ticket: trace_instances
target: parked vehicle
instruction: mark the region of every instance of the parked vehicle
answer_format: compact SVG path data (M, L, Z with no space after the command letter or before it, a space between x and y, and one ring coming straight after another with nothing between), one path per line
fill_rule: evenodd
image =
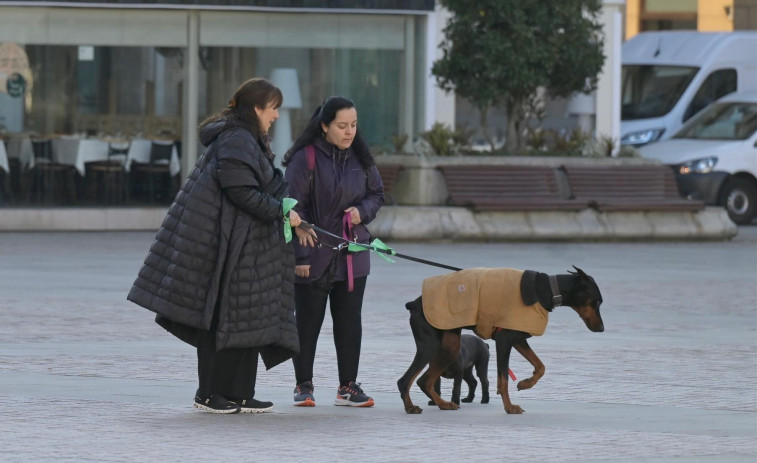
M709 205L721 205L726 208L731 219L738 224L750 223L757 215L757 91L730 94L709 106L690 120L669 140L647 145L639 149L643 157L660 160L674 169L679 188L683 196L702 200Z
M659 31L640 33L622 45L622 75L621 144L639 147L652 142L664 140L673 136L685 122L705 107L723 96L736 91L757 91L757 31L743 31L719 33L684 31Z

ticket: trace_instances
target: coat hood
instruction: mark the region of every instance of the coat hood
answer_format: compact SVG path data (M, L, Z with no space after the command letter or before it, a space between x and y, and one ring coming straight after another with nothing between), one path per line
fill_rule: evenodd
M218 120L201 127L200 132L200 140L203 146L207 146L211 143L224 131L228 128L228 122L225 120Z

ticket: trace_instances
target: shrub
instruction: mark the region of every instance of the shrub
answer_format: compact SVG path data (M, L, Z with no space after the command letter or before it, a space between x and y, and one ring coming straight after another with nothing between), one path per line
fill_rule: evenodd
M457 130L452 130L447 125L437 122L432 125L430 130L419 134L422 139L426 141L434 153L441 156L449 156L457 154L463 146L468 144L471 132L464 127Z

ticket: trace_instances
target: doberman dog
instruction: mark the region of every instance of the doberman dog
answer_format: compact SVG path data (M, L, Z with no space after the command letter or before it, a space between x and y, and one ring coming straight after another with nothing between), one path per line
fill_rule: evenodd
M460 406L461 385L464 379L468 387L468 395L461 400L465 403L473 402L478 383L475 378L473 372L474 367L481 383L482 404L489 404L489 392L488 367L490 355L489 350L489 345L480 338L469 334L462 334L460 352L457 360L452 363L442 374L442 378L453 379L453 385L451 401ZM438 379L433 388L440 396L441 379ZM428 405L435 405L432 399Z
M461 330L476 328L472 325L443 330L432 327L424 314L422 296L408 303L406 307L410 312L410 324L417 350L410 367L397 383L406 413L419 415L423 410L411 402L410 389L414 381L428 364L429 367L418 380L419 387L441 410L458 410L459 404L444 401L434 389L434 385L441 375L458 358L461 342ZM569 306L577 313L591 332L603 332L604 327L600 312L602 297L595 280L580 269L574 266L575 272L551 276L541 272L532 272L536 298L543 308L550 312L556 306ZM495 340L497 360L497 392L501 395L505 411L509 414L521 414L525 410L511 402L508 391L508 375L510 354L513 347L534 367L533 375L519 382L516 389L521 390L532 388L545 373L544 365L526 341L531 335L522 331L500 328L495 328L491 336Z

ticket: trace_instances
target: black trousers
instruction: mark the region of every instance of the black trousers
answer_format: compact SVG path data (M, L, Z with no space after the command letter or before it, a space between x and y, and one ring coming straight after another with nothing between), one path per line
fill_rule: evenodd
M361 314L363 298L367 277L354 279L354 288L352 292L347 292L347 281L337 281L329 292L320 291L307 284L295 284L296 319L300 345L300 353L293 360L297 384L313 380L313 368L318 338L324 321L327 301L329 301L333 327L333 335L337 358L340 385L345 385L357 379L362 336L362 323Z
M207 398L214 394L221 395L229 399L253 399L258 361L258 348L232 348L216 351L215 340L215 333L211 331L204 331L198 334L197 350L199 386L198 393L202 398Z

